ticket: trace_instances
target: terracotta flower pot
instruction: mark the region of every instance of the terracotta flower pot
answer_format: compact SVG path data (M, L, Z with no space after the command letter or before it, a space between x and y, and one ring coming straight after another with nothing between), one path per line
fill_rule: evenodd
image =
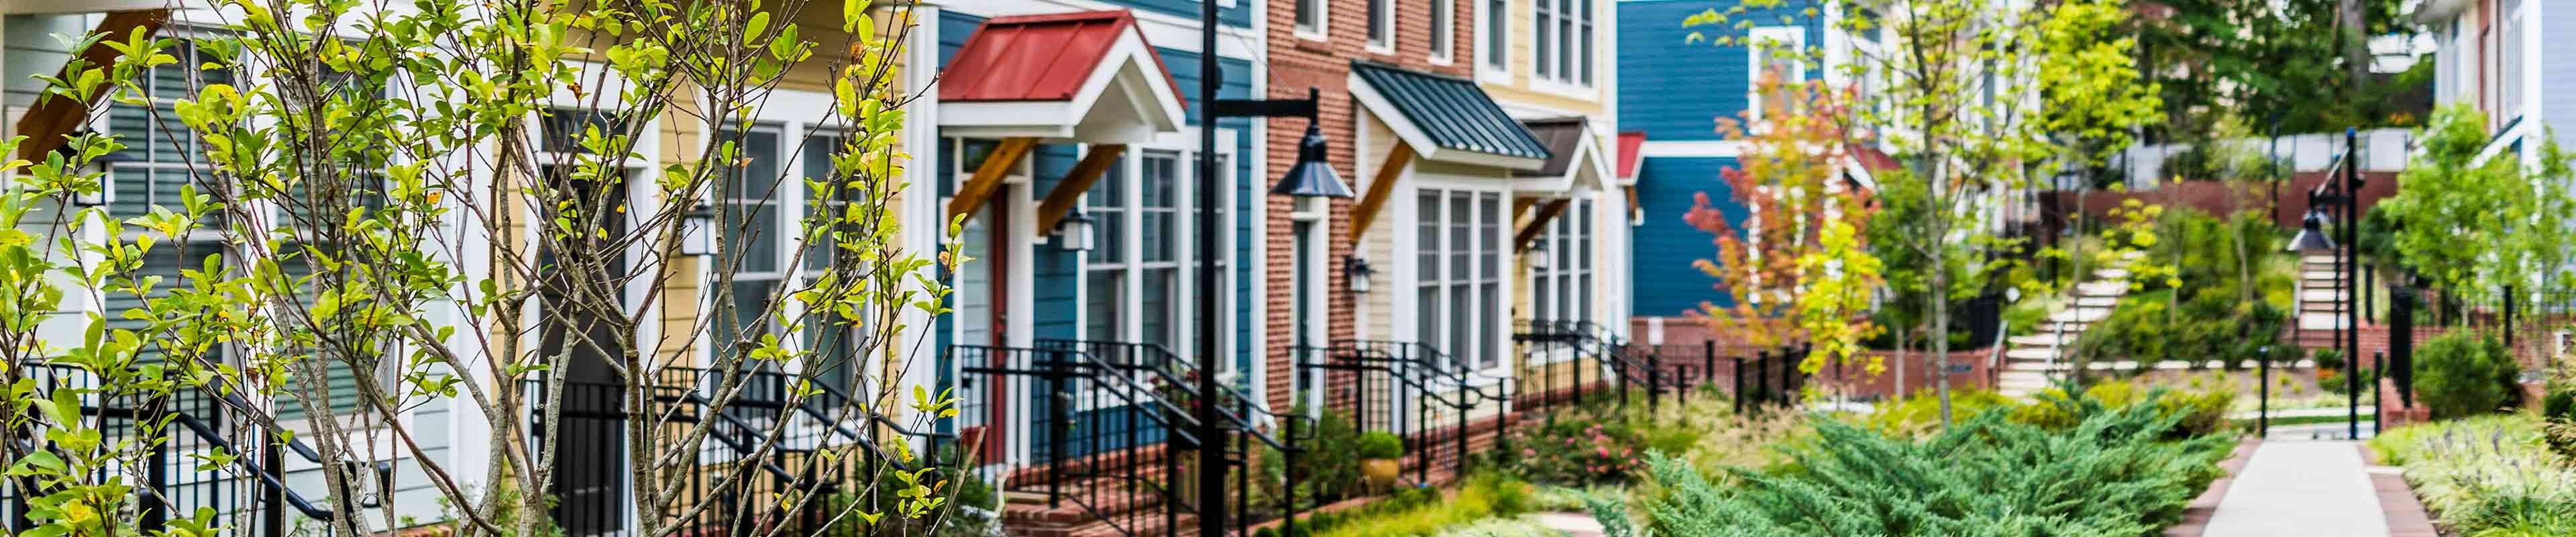
M1395 485L1400 476L1401 470L1399 462L1394 459L1368 459L1361 462L1361 472L1367 483L1371 488L1381 490L1388 489Z

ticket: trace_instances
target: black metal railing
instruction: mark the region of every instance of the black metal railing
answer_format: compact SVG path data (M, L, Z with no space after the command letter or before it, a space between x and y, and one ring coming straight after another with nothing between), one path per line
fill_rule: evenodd
M1615 390L1619 405L1625 406L1640 393L1651 408L1658 408L1667 394L1686 394L1691 387L1705 383L1714 370L1714 347L1701 349L1632 344L1607 327L1587 320L1517 320L1513 339L1522 345L1520 370L1525 382L1538 385L1537 394L1520 398L1523 410L1544 413L1552 418L1555 407L1580 403L1599 390Z
M1734 387L1733 396L1736 414L1742 416L1752 411L1759 411L1766 407L1786 409L1795 406L1809 376L1799 370L1799 364L1807 353L1803 347L1786 347L1760 351L1751 357L1736 357L1732 383Z
M697 469L676 474L671 500L662 505L646 506L696 535L861 535L869 529L846 511L888 512L893 493L876 486L889 471L916 471L937 467L952 473L960 460L944 451L893 446L942 446L944 435L917 431L871 408L838 386L775 370L663 367L643 389L643 409L634 409L622 383L569 381L562 385L560 423L545 424L546 377L524 382L532 401L531 434L541 441L551 433L559 443L553 476L554 520L566 535L622 535L630 533L625 522L625 467L618 457L598 455L624 453L629 420L649 419L665 438L683 438L703 424L707 440L678 467ZM954 476L924 475L925 483Z
M19 370L36 386L34 397L52 400L59 395L79 402L78 417L100 433L98 440L105 445L133 445L144 451L141 460L127 463L143 466L133 494L136 522L145 529L164 529L172 516L207 511L223 520L228 534L270 536L313 533L307 523L326 528L339 514L286 485L286 457L291 455L319 465L325 457L309 445L260 421L240 417L260 410L226 385L185 386L168 393L110 393L94 373L74 367L39 365ZM11 478L0 484L0 514L13 533L25 533L36 526L30 516L29 493L43 494L42 487L27 479ZM4 438L25 454L64 448L34 431L21 430ZM342 475L352 477L372 472L375 487L390 487L392 464L380 462L369 465L349 464ZM384 491L365 492L366 486L350 482L345 490L361 490L358 507L382 506ZM205 461L230 459L211 466Z
M961 373L955 389L969 408L948 423L960 443L956 451L985 453L981 461L1002 466L995 471L1004 493L1040 497L1050 509L1072 509L1122 535L1169 533L1196 519L1199 507L1186 489L1198 461L1175 452L1185 446L1198 446L1198 422L1180 394L1188 382L1163 357L1137 352L1101 356L1088 352L1092 345L1060 341L1029 348L953 345L946 350Z
M1257 477L1256 457L1273 452L1284 458L1282 468L1295 473L1302 447L1291 435L1312 435L1310 417L1281 413L1255 400L1242 384L1220 377L1214 396L1203 394L1198 383L1202 370L1196 361L1182 357L1166 345L1154 343L1054 339L1039 339L1034 344L1040 350L1079 351L1120 374L1138 378L1154 390L1149 395L1161 399L1155 405L1193 413L1202 399L1212 397L1219 427L1223 430L1232 490L1237 494L1228 518L1241 530L1268 514L1281 519L1284 527L1293 528L1298 513L1295 486L1299 476L1286 474L1277 510L1255 513L1249 495L1253 479ZM1196 445L1166 444L1164 455L1183 457ZM1126 449L1143 449L1132 445Z
M1438 463L1438 450L1450 449L1453 475L1462 471L1469 458L1470 415L1482 409L1492 411L1505 429L1511 416L1511 385L1508 379L1483 376L1470 364L1459 363L1430 345L1412 342L1373 340L1342 340L1325 347L1298 347L1299 390L1321 397L1319 411L1339 412L1351 416L1358 430L1392 432L1404 439L1416 483L1430 483L1429 470Z

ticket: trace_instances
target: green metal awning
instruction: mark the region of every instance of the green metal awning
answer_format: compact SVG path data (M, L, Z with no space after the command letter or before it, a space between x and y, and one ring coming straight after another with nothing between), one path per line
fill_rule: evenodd
M1427 159L1535 170L1544 165L1552 154L1522 123L1510 117L1472 80L1462 77L1422 72L1369 61L1353 61L1351 91L1366 106Z

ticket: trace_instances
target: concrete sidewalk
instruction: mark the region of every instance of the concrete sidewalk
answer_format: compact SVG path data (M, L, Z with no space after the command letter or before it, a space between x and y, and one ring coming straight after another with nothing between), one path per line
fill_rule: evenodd
M2388 524L2355 442L2274 439L2263 442L2227 490L2204 535L2216 537L2298 535L2389 536Z

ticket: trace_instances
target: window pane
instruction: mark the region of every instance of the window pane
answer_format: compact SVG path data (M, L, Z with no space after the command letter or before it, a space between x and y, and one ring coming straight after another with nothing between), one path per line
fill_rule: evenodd
M1176 340L1174 336L1173 310L1175 303L1173 296L1178 270L1174 268L1158 268L1146 270L1143 282L1143 306L1141 342L1170 345Z
M1585 0L1584 12L1585 17L1580 25L1580 45L1578 63L1580 67L1580 82L1587 85L1593 82L1594 56L1594 26L1589 16L1590 10L1590 0Z
M1487 16L1484 31L1486 35L1487 65L1496 68L1504 68L1508 66L1508 42L1509 0L1489 0L1486 10Z
M1474 267L1472 234L1473 230L1471 207L1472 193L1464 192L1451 193L1450 200L1452 210L1448 216L1449 241L1444 247L1449 256L1449 276L1453 281L1471 278L1471 271Z
M1439 290L1438 286L1423 286L1418 289L1417 303L1422 310L1417 316L1417 324L1416 341L1436 345L1440 340L1441 334Z
M1311 31L1320 28L1320 15L1317 3L1321 0L1298 0L1295 5L1296 23L1299 29Z
M1556 48L1558 58L1556 62L1558 67L1557 74L1557 79L1570 79L1573 66L1571 59L1572 20L1576 15L1571 11L1572 0L1559 0L1559 15L1556 19L1558 44Z
M1094 242L1087 258L1092 263L1122 263L1127 260L1124 237L1126 221L1124 215L1129 203L1124 186L1123 164L1113 164L1086 194L1086 215L1093 220Z
M1536 74L1542 78L1550 77L1551 72L1553 16L1552 0L1536 0L1534 4L1536 35L1535 44L1536 48L1533 63Z
M1113 271L1095 271L1086 274L1085 321L1084 338L1099 341L1118 341L1120 336L1118 329L1120 306L1123 302L1122 272Z
M1143 184L1143 211L1142 222L1144 262L1172 261L1178 238L1176 234L1177 209L1175 182L1176 156L1168 154L1149 154L1142 160Z
M1499 363L1500 348L1494 344L1499 330L1498 312L1502 305L1498 302L1499 283L1485 283L1480 286L1479 295L1483 306L1478 313L1480 320L1477 326L1479 349L1477 362L1479 368L1490 368Z
M1456 0L1433 0L1432 7L1433 12L1430 30L1430 47L1434 56L1446 56L1451 47L1450 33L1452 29L1451 4Z
M1438 192L1426 190L1417 197L1418 216L1416 253L1417 257L1416 270L1423 285L1434 285L1441 279L1439 270L1441 229L1442 224L1441 215L1442 197ZM1432 307L1428 302L1421 307Z
M1370 43L1375 44L1384 44L1386 39L1385 35L1388 4L1389 0L1369 0L1368 7L1368 23L1367 36Z
M1480 258L1481 272L1477 277L1482 280L1490 281L1498 277L1500 259L1508 253L1501 232L1500 194L1488 193L1480 196L1479 210L1480 226L1485 240L1481 241L1477 254Z
M805 179L828 183L836 181L832 158L843 140L837 136L812 136L804 145L802 158ZM805 210L805 221L820 225L830 225L843 214L846 200L856 196L856 190L841 191L839 186L830 186L831 191L815 191L809 182ZM836 251L835 241L828 232L806 244L805 263L807 268L817 270L827 267Z

